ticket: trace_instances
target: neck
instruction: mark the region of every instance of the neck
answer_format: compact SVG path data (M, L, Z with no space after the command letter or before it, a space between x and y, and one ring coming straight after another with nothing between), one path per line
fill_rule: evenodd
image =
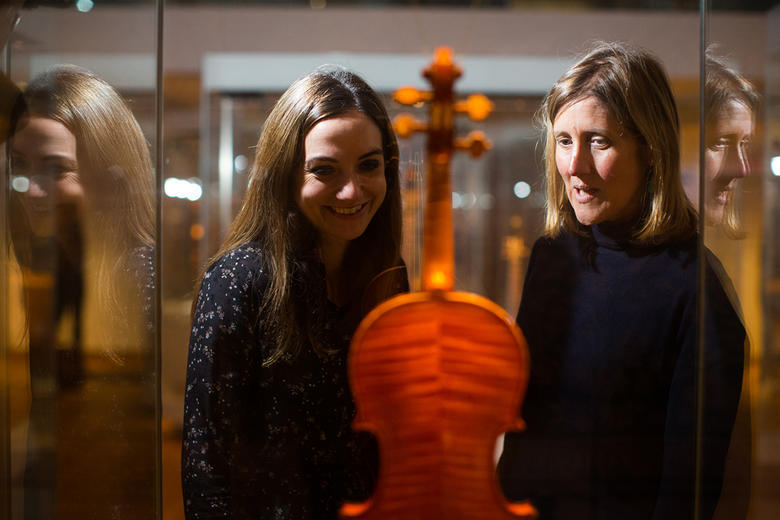
M342 263L347 248L348 242L323 240L320 244L319 248L320 256L325 268L327 290L329 299L335 303L340 304L340 296L338 293Z
M606 236L617 241L626 241L631 239L634 229L634 221L621 221L617 222L605 222L595 225L601 233Z

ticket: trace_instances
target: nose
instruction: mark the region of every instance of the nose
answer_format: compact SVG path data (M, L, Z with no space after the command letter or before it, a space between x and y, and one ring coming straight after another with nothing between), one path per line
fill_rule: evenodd
M355 172L351 172L345 176L344 181L337 194L337 200L354 200L359 198L363 191L361 176Z
M750 174L750 166L749 153L746 146L740 144L728 150L726 160L724 171L729 178L744 178Z
M579 142L573 142L567 151L568 155L566 158L566 173L570 176L580 176L587 173L589 165L589 158L588 151L584 149Z
M745 177L749 175L751 171L750 158L749 150L747 146L738 146L738 160L737 177Z
M49 192L44 183L39 180L35 175L30 180L29 185L26 196L33 198L44 198L48 196Z

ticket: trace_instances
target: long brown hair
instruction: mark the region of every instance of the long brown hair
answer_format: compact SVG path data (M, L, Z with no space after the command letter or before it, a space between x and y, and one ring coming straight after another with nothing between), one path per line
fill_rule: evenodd
M597 44L559 79L547 95L537 115L544 128L544 140L547 199L545 234L555 236L563 229L580 234L582 229L567 198L565 187L556 167L553 122L560 111L573 102L588 97L594 97L607 106L622 127L638 139L649 161L643 201L642 217L635 228L633 239L637 244L657 244L673 239L688 237L695 232L696 215L683 190L680 172L679 117L666 73L659 60L645 50L620 43L602 42Z
M296 304L293 294L294 279L305 269L306 259L316 255L316 232L295 203L295 178L303 164L305 135L319 122L355 110L367 115L380 129L385 163L386 197L364 233L350 243L343 261L339 294L345 294L352 324L356 323L355 315L359 312L361 294L372 277L399 262L401 239L401 199L398 172L398 145L389 117L378 95L358 76L341 68L321 68L297 80L279 99L265 122L257 144L246 197L221 246L209 262L208 267L229 251L251 242L257 243L261 250L261 260L270 280L260 307L266 335L273 350L264 363L271 364L287 353L295 353L307 339L319 353L327 350L318 343L315 332L321 324L316 323L316 314ZM313 308L318 305L317 300L309 300Z

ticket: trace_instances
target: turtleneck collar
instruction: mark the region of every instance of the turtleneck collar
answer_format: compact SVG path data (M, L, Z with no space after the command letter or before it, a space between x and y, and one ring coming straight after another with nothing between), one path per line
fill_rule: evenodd
M625 224L603 223L590 226L586 228L593 239L597 246L615 250L624 250L636 247L632 242L634 227L633 222Z

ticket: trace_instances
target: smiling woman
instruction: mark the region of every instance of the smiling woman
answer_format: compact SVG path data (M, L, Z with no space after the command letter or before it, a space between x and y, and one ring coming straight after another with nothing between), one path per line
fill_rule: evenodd
M360 77L341 69L321 69L298 80L280 98L265 123L256 150L247 196L226 240L203 274L194 308L187 373L182 469L185 510L188 518L337 518L338 507L346 500L360 501L368 497L376 479L378 456L374 438L351 431L354 407L347 379L346 364L348 343L364 309L363 295L375 275L400 264L401 215L397 143L386 112L375 92ZM387 288L392 292L407 288L406 277Z
M304 166L297 178L296 202L302 213L319 233L321 256L327 272L331 275L329 286L329 298L337 303L341 300L337 293L339 269L349 242L362 235L385 199L387 186L382 147L382 136L376 124L368 117L357 111L351 111L343 115L324 120L313 127L306 136L304 142Z

